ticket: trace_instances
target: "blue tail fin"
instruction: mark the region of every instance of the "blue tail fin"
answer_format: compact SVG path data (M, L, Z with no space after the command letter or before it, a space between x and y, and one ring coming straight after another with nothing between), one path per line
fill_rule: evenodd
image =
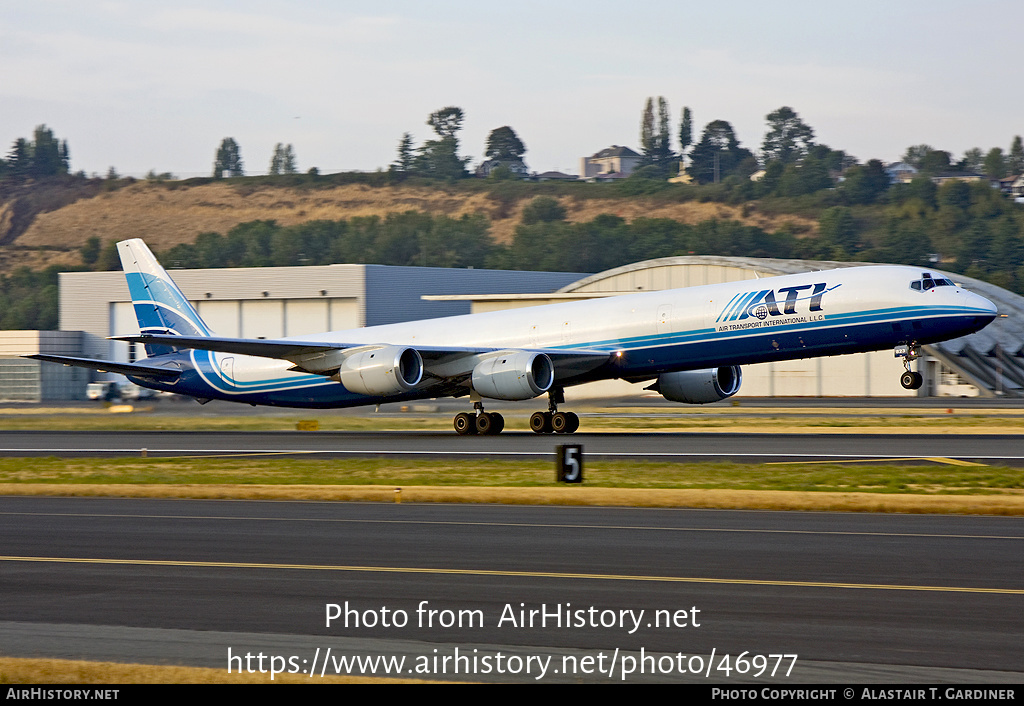
M210 336L211 332L173 281L141 239L132 239L119 242L117 246L138 322L141 334L174 334L192 336ZM147 355L152 356L171 352L176 349L166 346L154 346L146 345Z

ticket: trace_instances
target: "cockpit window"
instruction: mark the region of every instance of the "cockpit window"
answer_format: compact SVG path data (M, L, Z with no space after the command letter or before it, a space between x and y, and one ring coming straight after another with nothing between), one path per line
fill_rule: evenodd
M910 288L916 291L927 291L936 287L949 286L956 286L952 281L947 278L939 277L934 277L929 273L922 273L922 278L911 282Z

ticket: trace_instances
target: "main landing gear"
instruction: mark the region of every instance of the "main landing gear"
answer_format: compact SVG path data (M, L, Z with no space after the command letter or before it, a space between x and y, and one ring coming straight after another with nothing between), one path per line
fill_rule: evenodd
M570 434L576 432L579 427L579 416L572 412L557 412L557 404L564 403L564 393L562 387L549 391L549 410L545 412L535 412L530 419L530 426L532 431L539 434L548 433L555 433Z
M911 370L911 362L921 356L920 348L915 344L897 346L894 351L894 357L902 357L905 368L905 372L900 377L900 383L904 389L912 390L916 390L921 388L923 384L923 376L919 373Z
M455 416L453 422L456 432L460 435L480 434L485 435L497 435L504 429L504 419L500 413L488 413L484 411L481 399L475 399L474 404L475 413L460 413Z
M545 412L535 412L530 419L531 430L538 434L549 433L571 434L578 430L580 422L578 415L572 412L557 412L557 405L565 402L562 387L549 391L549 410ZM456 415L453 421L454 428L459 435L470 435L474 434L493 435L501 433L504 428L504 420L501 414L485 412L481 398L474 391L471 395L475 412L463 412Z

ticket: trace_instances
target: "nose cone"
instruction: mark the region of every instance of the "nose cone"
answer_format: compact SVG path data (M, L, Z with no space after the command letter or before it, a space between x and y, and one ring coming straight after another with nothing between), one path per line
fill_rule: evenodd
M977 320L978 325L976 330L979 330L993 321L998 315L997 307L993 302L986 298L973 292L963 291L963 305L974 313Z

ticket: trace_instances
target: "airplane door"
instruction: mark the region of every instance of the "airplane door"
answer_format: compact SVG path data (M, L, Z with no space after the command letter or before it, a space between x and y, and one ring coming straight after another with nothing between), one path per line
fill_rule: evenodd
M225 357L220 360L220 367L222 376L227 384L233 386L234 377L233 370L234 357Z

